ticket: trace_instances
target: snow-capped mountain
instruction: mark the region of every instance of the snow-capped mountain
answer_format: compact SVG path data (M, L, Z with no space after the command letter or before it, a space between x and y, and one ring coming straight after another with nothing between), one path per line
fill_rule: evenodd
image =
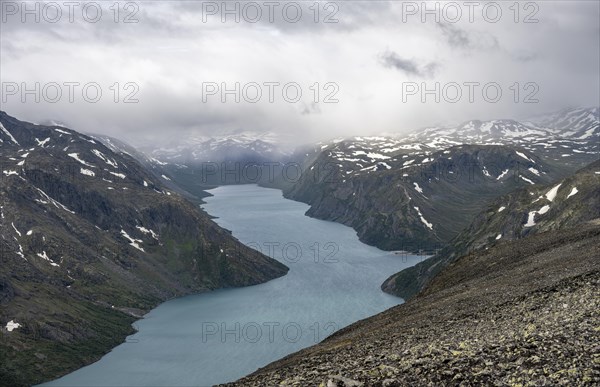
M555 113L532 118L532 122L536 123L540 127L548 128L558 134L562 137L577 140L589 140L593 139L600 140L600 108L597 107L593 108L572 108L563 110Z
M311 204L309 215L350 225L356 230L363 241L385 249L414 249L420 246L449 242L491 198L519 187L527 187L550 183L566 176L598 159L600 145L594 136L598 122L589 118L597 113L597 109L583 109L566 112L563 119L556 115L553 127L507 119L484 121L473 120L454 127L427 128L404 136L392 137L356 137L319 144L314 151L306 153L303 176L298 182L284 190L285 196ZM578 133L593 133L583 139Z
M510 119L492 120L486 121L472 120L454 127L432 127L423 129L404 135L384 137L357 137L320 144L317 152L327 152L331 160L348 176L389 169L400 170L421 165L433 153L450 147L464 144L516 146L550 160L556 161L573 171L588 163L597 159L600 152L600 136L598 108L572 109L539 118L537 122L521 122Z
M220 135L211 137L191 137L181 142L157 148L150 147L142 149L151 157L166 163L175 164L192 165L204 162L225 162L248 161L279 161L288 156L289 152L283 144L283 139L271 132L242 132L240 133Z
M415 251L446 243L491 199L520 187L551 182L560 176L552 165L525 149L501 145L458 145L428 155L411 151L405 155L386 156L384 152L377 153L357 150L357 142L336 144L336 150L325 149L306 169L299 182L284 191L284 196L310 204L307 214L318 218L340 222L354 227L362 241L386 249ZM355 159L340 161L339 154L342 149L355 154ZM374 163L372 167L357 169L366 162Z

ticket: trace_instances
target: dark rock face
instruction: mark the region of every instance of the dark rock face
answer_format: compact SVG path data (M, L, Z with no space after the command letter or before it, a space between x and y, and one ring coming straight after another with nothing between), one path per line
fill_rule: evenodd
M483 211L477 215L469 226L464 230L436 255L410 268L404 270L390 277L382 286L383 291L408 299L415 295L438 273L459 257L473 251L483 250L503 241L519 239L541 232L561 229L575 226L600 217L600 161L596 161L570 177L549 185L536 185L510 193L495 200Z
M288 271L284 265L244 246L213 222L204 212L177 193L165 187L158 178L128 154L114 152L95 139L65 128L34 125L20 121L0 112L0 282L0 312L2 361L0 379L25 384L36 383L56 377L92 361L122 341L132 330L130 325L135 317L164 300L186 294L226 287L255 285L283 275ZM9 332L4 326L12 319L21 326Z
M291 385L350 386L492 385L595 385L600 383L598 348L600 341L597 323L600 319L600 222L581 224L577 228L544 232L518 240L502 242L488 250L467 255L455 261L437 276L421 294L411 301L359 322L337 332L319 344L277 361L230 385L235 386Z

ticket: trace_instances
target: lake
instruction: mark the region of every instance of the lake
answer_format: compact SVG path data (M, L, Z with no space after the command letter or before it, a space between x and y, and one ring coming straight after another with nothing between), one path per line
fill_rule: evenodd
M206 198L205 211L217 217L216 222L233 233L240 241L286 264L291 269L287 275L260 285L243 288L227 289L179 298L161 304L134 325L138 331L97 362L49 383L43 386L204 386L236 380L277 359L318 342L336 330L401 303L401 299L383 293L379 286L390 275L420 261L423 257L396 255L361 243L353 229L340 224L305 217L308 205L283 198L281 191L250 185L221 186L210 191L214 196Z

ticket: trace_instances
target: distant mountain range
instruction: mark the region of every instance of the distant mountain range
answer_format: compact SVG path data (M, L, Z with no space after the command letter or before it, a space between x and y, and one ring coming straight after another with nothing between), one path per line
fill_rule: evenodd
M157 165L181 186L202 196L202 188L225 184L255 183L287 189L297 183L294 169L287 177L283 166L287 164L303 165L303 174L311 174L312 163L318 160L321 168L327 168L326 174L332 175L333 170L348 178L383 170L403 170L413 158L427 159L430 154L452 147L465 144L478 145L505 145L529 151L553 166L553 171L559 171L564 175L574 171L592 160L600 151L599 108L572 108L534 118L521 122L510 119L503 119L486 121L472 120L456 126L423 128L407 134L343 138L323 143L299 145L295 151L290 151L290 142L273 133L244 132L186 139L178 143L156 147L147 147L142 149L147 158Z
M267 161L280 160L290 153L280 137L274 133L268 132L238 132L240 133L216 135L209 137L194 137L186 138L179 143L175 142L171 145L164 145L160 147L151 147L142 148L140 149L152 157L171 164L182 164L190 166L205 162L240 161Z
M122 145L107 147L99 140L64 127L36 125L18 120L0 111L0 320L3 330L0 345L0 379L11 385L33 384L54 378L96 360L131 333L131 323L160 302L178 296L220 288L258 284L283 275L288 271L284 265L243 245L214 223L209 216L165 183L167 178L156 177L161 171L152 171L136 160L137 154L123 150Z
M600 128L599 107L592 108L572 108L553 113L535 117L522 122L511 119L502 119L485 121L472 120L457 126L423 128L407 134L390 135L386 136L344 138L314 145L302 143L303 139L294 139L300 147L295 153L289 150L290 139L284 141L276 134L268 132L259 133L245 132L209 137L187 138L183 142L157 147L147 147L140 149L150 156L164 163L193 166L203 162L268 161L283 161L304 162L306 156L326 150L336 151L341 161L356 160L355 170L381 168L386 168L387 160L393 160L395 155L414 155L430 153L456 145L468 144L483 145L518 145L526 149L562 163L577 163L581 158L588 160L590 154L597 154L600 149ZM341 141L354 144L353 152L345 152L335 147Z

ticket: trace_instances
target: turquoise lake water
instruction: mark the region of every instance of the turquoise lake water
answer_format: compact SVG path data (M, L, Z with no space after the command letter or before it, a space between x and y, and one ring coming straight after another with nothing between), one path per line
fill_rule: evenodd
M219 187L210 191L214 196L206 198L204 208L219 225L229 230L242 242L286 264L291 269L287 275L263 284L244 288L228 289L184 297L163 303L134 324L138 332L96 362L43 386L204 386L236 380L277 359L318 342L336 330L401 303L401 299L383 293L379 286L390 275L420 261L423 257L395 255L361 243L353 229L336 223L313 219L305 216L308 205L283 198L281 191L249 185Z

